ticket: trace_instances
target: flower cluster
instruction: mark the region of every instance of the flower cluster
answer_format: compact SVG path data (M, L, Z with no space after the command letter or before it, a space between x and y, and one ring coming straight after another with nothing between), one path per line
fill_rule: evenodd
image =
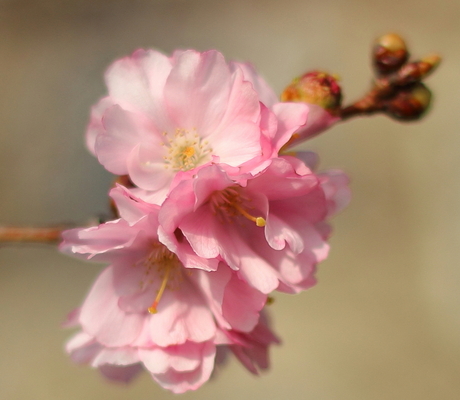
M325 219L345 206L349 198L346 176L339 171L315 173L316 155L307 152L295 157L281 151L297 132L308 138L307 126L314 126L317 131L322 122L309 120L310 106L300 102L279 102L270 88L250 65L226 62L219 52L176 51L170 58L156 51L138 50L130 56L117 61L106 72L108 95L93 107L86 138L88 148L109 172L127 177L128 186L116 185L110 193L119 218L94 227L65 231L61 250L66 253L109 264L97 279L82 306L70 314L67 324L82 329L67 343L67 350L74 361L96 367L110 379L128 381L142 370L147 370L162 387L178 393L196 389L209 379L220 355L231 352L251 373L268 368L268 346L280 342L272 331L264 308L271 292L297 293L315 285L315 265L327 257L329 228Z

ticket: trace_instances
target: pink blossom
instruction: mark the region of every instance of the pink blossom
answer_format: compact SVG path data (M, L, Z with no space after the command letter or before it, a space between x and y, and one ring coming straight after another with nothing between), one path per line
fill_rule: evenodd
M92 228L66 231L63 235L62 251L97 261L104 261L112 263L98 277L78 313L73 314L73 321L84 330L69 345L68 350L76 360L100 368L104 374L113 379L129 380L138 369L134 365L143 365L162 386L176 392L195 389L208 379L213 369L216 337L222 329L248 333L257 325L260 311L266 302L266 295L252 288L242 280L222 261L202 259L195 254L187 242L178 244L183 262L160 241L157 234L159 206L148 204L130 194L124 187L118 187L110 192L120 212L121 218Z
M333 197L347 192L333 189L336 180L328 180L330 200L326 197L321 179L306 166L294 157L274 159L266 170L253 178L235 180L216 164L199 170L194 179L184 181L174 188L160 210L160 239L171 249L180 252L175 232L179 229L198 256L207 259L222 259L233 269L238 272L238 276L263 293L279 290L287 292L298 292L315 284L314 274L316 264L327 257L329 247L326 241L329 230L324 221L330 213L329 203L334 202Z
M170 58L155 51L140 50L115 62L105 74L109 94L93 107L86 137L88 147L109 172L119 175L127 175L135 187L118 186L110 192L120 218L94 227L64 231L61 250L71 255L109 264L97 278L81 307L71 314L68 323L81 329L67 344L67 350L75 362L98 368L108 379L128 382L145 369L161 386L176 393L196 389L209 379L222 353L233 353L249 371L256 374L267 368L269 347L278 342L262 310L272 290L295 294L314 285L316 265L328 256L330 228L326 220L349 202L348 178L341 171L315 172L317 158L314 153L299 153L299 158L280 154L285 148L318 132L337 121L303 103L279 102L271 89L249 64L227 63L219 52L176 51Z
M252 84L257 78L253 72L250 81L246 80L245 69L236 64L228 65L221 54L216 51L200 53L191 50L177 51L169 58L158 52L139 50L131 55L115 62L107 71L106 78L109 94L93 107L87 134L87 146L109 171L118 175L128 174L135 185L151 192L148 200L161 204L175 178L190 176L187 172L211 163L220 163L235 168L244 167L245 172L251 172L272 157L290 137L294 131L305 123L308 109L305 105L292 103L269 104L270 110L263 104ZM264 95L264 100L272 102L273 98Z

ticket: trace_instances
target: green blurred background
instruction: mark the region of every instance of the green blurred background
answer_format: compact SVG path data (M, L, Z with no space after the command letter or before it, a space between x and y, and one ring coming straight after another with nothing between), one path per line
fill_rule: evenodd
M103 71L112 61L140 47L160 49L168 53L177 48L218 49L229 59L250 60L279 93L293 77L317 67L340 75L346 103L356 99L367 90L371 76L369 52L373 39L384 33L396 31L405 37L415 58L436 51L444 57L442 66L427 82L434 92L434 105L423 122L401 125L382 116L346 122L304 145L320 154L322 168L341 167L352 177L353 200L349 208L335 218L331 257L319 267L319 286L298 296L277 295L271 308L276 329L284 344L272 350L272 369L260 378L253 378L234 361L199 391L181 396L185 399L306 399L317 400L460 399L460 291L460 177L459 97L460 93L460 2L454 1L276 0L156 0L144 1L0 0L0 221L13 224L74 222L81 224L106 211L107 191L112 178L86 150L82 141L90 106L105 94ZM80 303L101 266L72 260L45 246L1 246L0 251L0 399L13 400L171 399L175 396L161 389L146 375L129 386L109 385L95 370L73 365L63 351L63 343L72 333L59 327L67 312Z

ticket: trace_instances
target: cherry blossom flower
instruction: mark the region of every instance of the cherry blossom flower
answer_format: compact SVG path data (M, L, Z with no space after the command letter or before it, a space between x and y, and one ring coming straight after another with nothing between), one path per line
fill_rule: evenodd
M156 51L138 50L131 55L115 62L107 71L106 78L109 94L93 107L87 134L87 145L107 170L118 175L129 175L135 185L150 192L149 201L159 204L164 200L174 179L190 175L190 171L211 163L219 163L234 168L243 168L245 172L258 171L289 139L294 131L305 124L309 108L304 104L286 103L275 104L273 97L265 95L260 99L255 86L258 77L252 72L250 81L246 79L248 68L238 64L228 65L221 54L216 51L200 53L192 50L176 51L170 58ZM270 101L267 106L260 100Z
M310 288L314 283L315 265L327 257L329 247L326 240L330 230L324 220L335 210L334 204L342 205L348 201L347 179L340 172L335 172L336 179L329 179L327 174L322 177L315 174L302 162L292 157L274 159L266 170L253 178L237 180L229 176L217 164L200 169L193 180L184 180L173 189L161 208L159 216L161 241L174 251L181 253L176 233L178 229L197 255L206 259L222 259L237 272L239 277L261 292L266 293L276 290L293 293Z
M79 311L73 316L74 322L83 329L68 345L68 350L77 361L97 367L109 378L128 381L137 372L139 364L147 369L162 386L175 392L181 392L195 389L208 380L214 365L216 338L222 330L249 334L258 323L260 311L266 302L267 296L251 287L241 279L222 261L202 259L195 255L187 242L180 245L181 254L188 267L160 241L157 234L159 206L149 204L135 197L121 186L110 192L122 217L93 228L69 230L63 233L64 241L61 245L62 251L97 261L111 262L97 279Z
M263 308L272 290L295 294L314 285L316 265L328 256L330 227L325 220L349 202L348 178L339 170L316 174L317 155L309 152L299 153L297 158L281 153L301 136L306 138L333 123L303 102L279 102L271 89L251 65L226 61L219 52L176 51L170 58L153 50L139 50L115 62L105 74L109 94L93 107L86 137L87 146L107 170L124 178L132 187L117 186L110 193L120 218L89 228L74 229L64 232L61 250L71 255L109 264L97 278L81 307L71 314L68 323L81 329L66 346L73 361L97 368L109 379L128 382L144 369L163 387L176 393L197 389L210 378L216 365L221 365L223 355L232 353L252 374L268 368L268 349L279 341L271 330Z

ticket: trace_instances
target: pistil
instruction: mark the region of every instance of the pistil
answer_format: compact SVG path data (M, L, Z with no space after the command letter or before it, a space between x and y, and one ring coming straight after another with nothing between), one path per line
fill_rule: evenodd
M157 312L157 307L166 288L171 268L169 265L168 267L162 281L160 288L154 301L150 307L148 309L149 313L152 314L156 314Z
M182 280L182 273L181 269L182 265L176 255L159 242L152 243L153 251L146 257L142 263L145 269L145 277L141 283L141 289L143 290L148 286L152 284L156 281L162 280L154 300L151 305L147 310L152 314L156 314L158 305L166 289L171 290L175 290L179 288Z

